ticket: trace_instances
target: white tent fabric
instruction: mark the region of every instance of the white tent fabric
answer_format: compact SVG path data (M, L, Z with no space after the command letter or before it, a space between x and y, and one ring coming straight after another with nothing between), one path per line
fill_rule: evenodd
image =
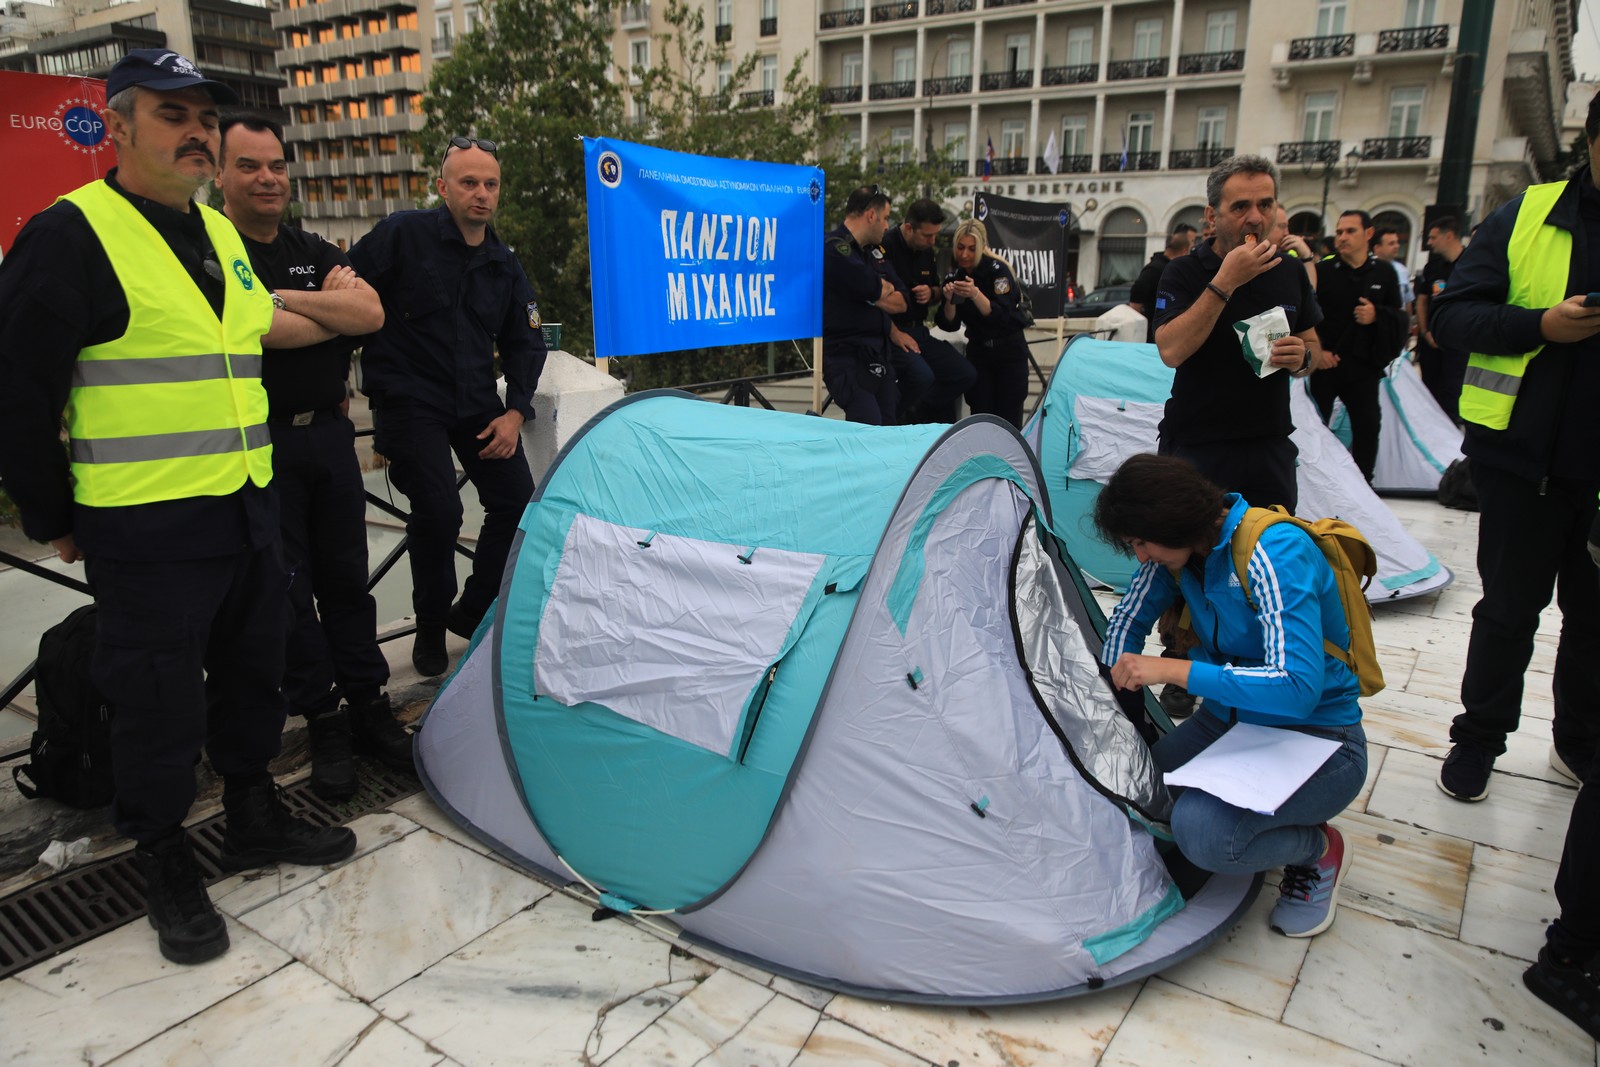
M1392 362L1379 392L1382 423L1372 486L1378 493L1436 495L1443 471L1454 461L1461 459L1462 429L1454 424L1428 390L1409 354ZM1335 426L1341 416L1336 410Z

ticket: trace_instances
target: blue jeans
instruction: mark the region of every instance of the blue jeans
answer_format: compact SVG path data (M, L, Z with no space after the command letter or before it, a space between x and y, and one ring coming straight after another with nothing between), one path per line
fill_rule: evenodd
M1326 844L1320 826L1343 810L1364 785L1367 765L1366 740L1360 723L1342 727L1295 727L1299 732L1340 741L1343 745L1271 816L1236 807L1198 789L1177 789L1170 823L1177 846L1186 858L1202 869L1219 873L1251 873L1289 865L1310 865L1320 858ZM1164 772L1177 769L1220 738L1229 727L1202 708L1152 748L1154 760Z

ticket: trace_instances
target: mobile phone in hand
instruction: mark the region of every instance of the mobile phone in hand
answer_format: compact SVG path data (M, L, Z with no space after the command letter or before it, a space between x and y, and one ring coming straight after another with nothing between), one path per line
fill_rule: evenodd
M1587 307L1600 307L1600 292L1590 292L1587 295L1582 306Z

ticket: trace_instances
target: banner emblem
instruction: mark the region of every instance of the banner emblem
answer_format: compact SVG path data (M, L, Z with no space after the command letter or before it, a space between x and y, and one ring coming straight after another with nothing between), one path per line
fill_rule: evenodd
M622 172L620 159L615 152L607 151L600 155L598 163L598 173L601 183L608 188L615 189L621 184Z

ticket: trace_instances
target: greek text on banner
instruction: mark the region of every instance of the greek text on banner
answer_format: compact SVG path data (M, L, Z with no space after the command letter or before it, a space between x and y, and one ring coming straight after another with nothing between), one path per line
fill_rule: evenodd
M820 332L821 247L824 177L820 168L696 156L605 138L584 138L596 355L609 357L817 336Z

